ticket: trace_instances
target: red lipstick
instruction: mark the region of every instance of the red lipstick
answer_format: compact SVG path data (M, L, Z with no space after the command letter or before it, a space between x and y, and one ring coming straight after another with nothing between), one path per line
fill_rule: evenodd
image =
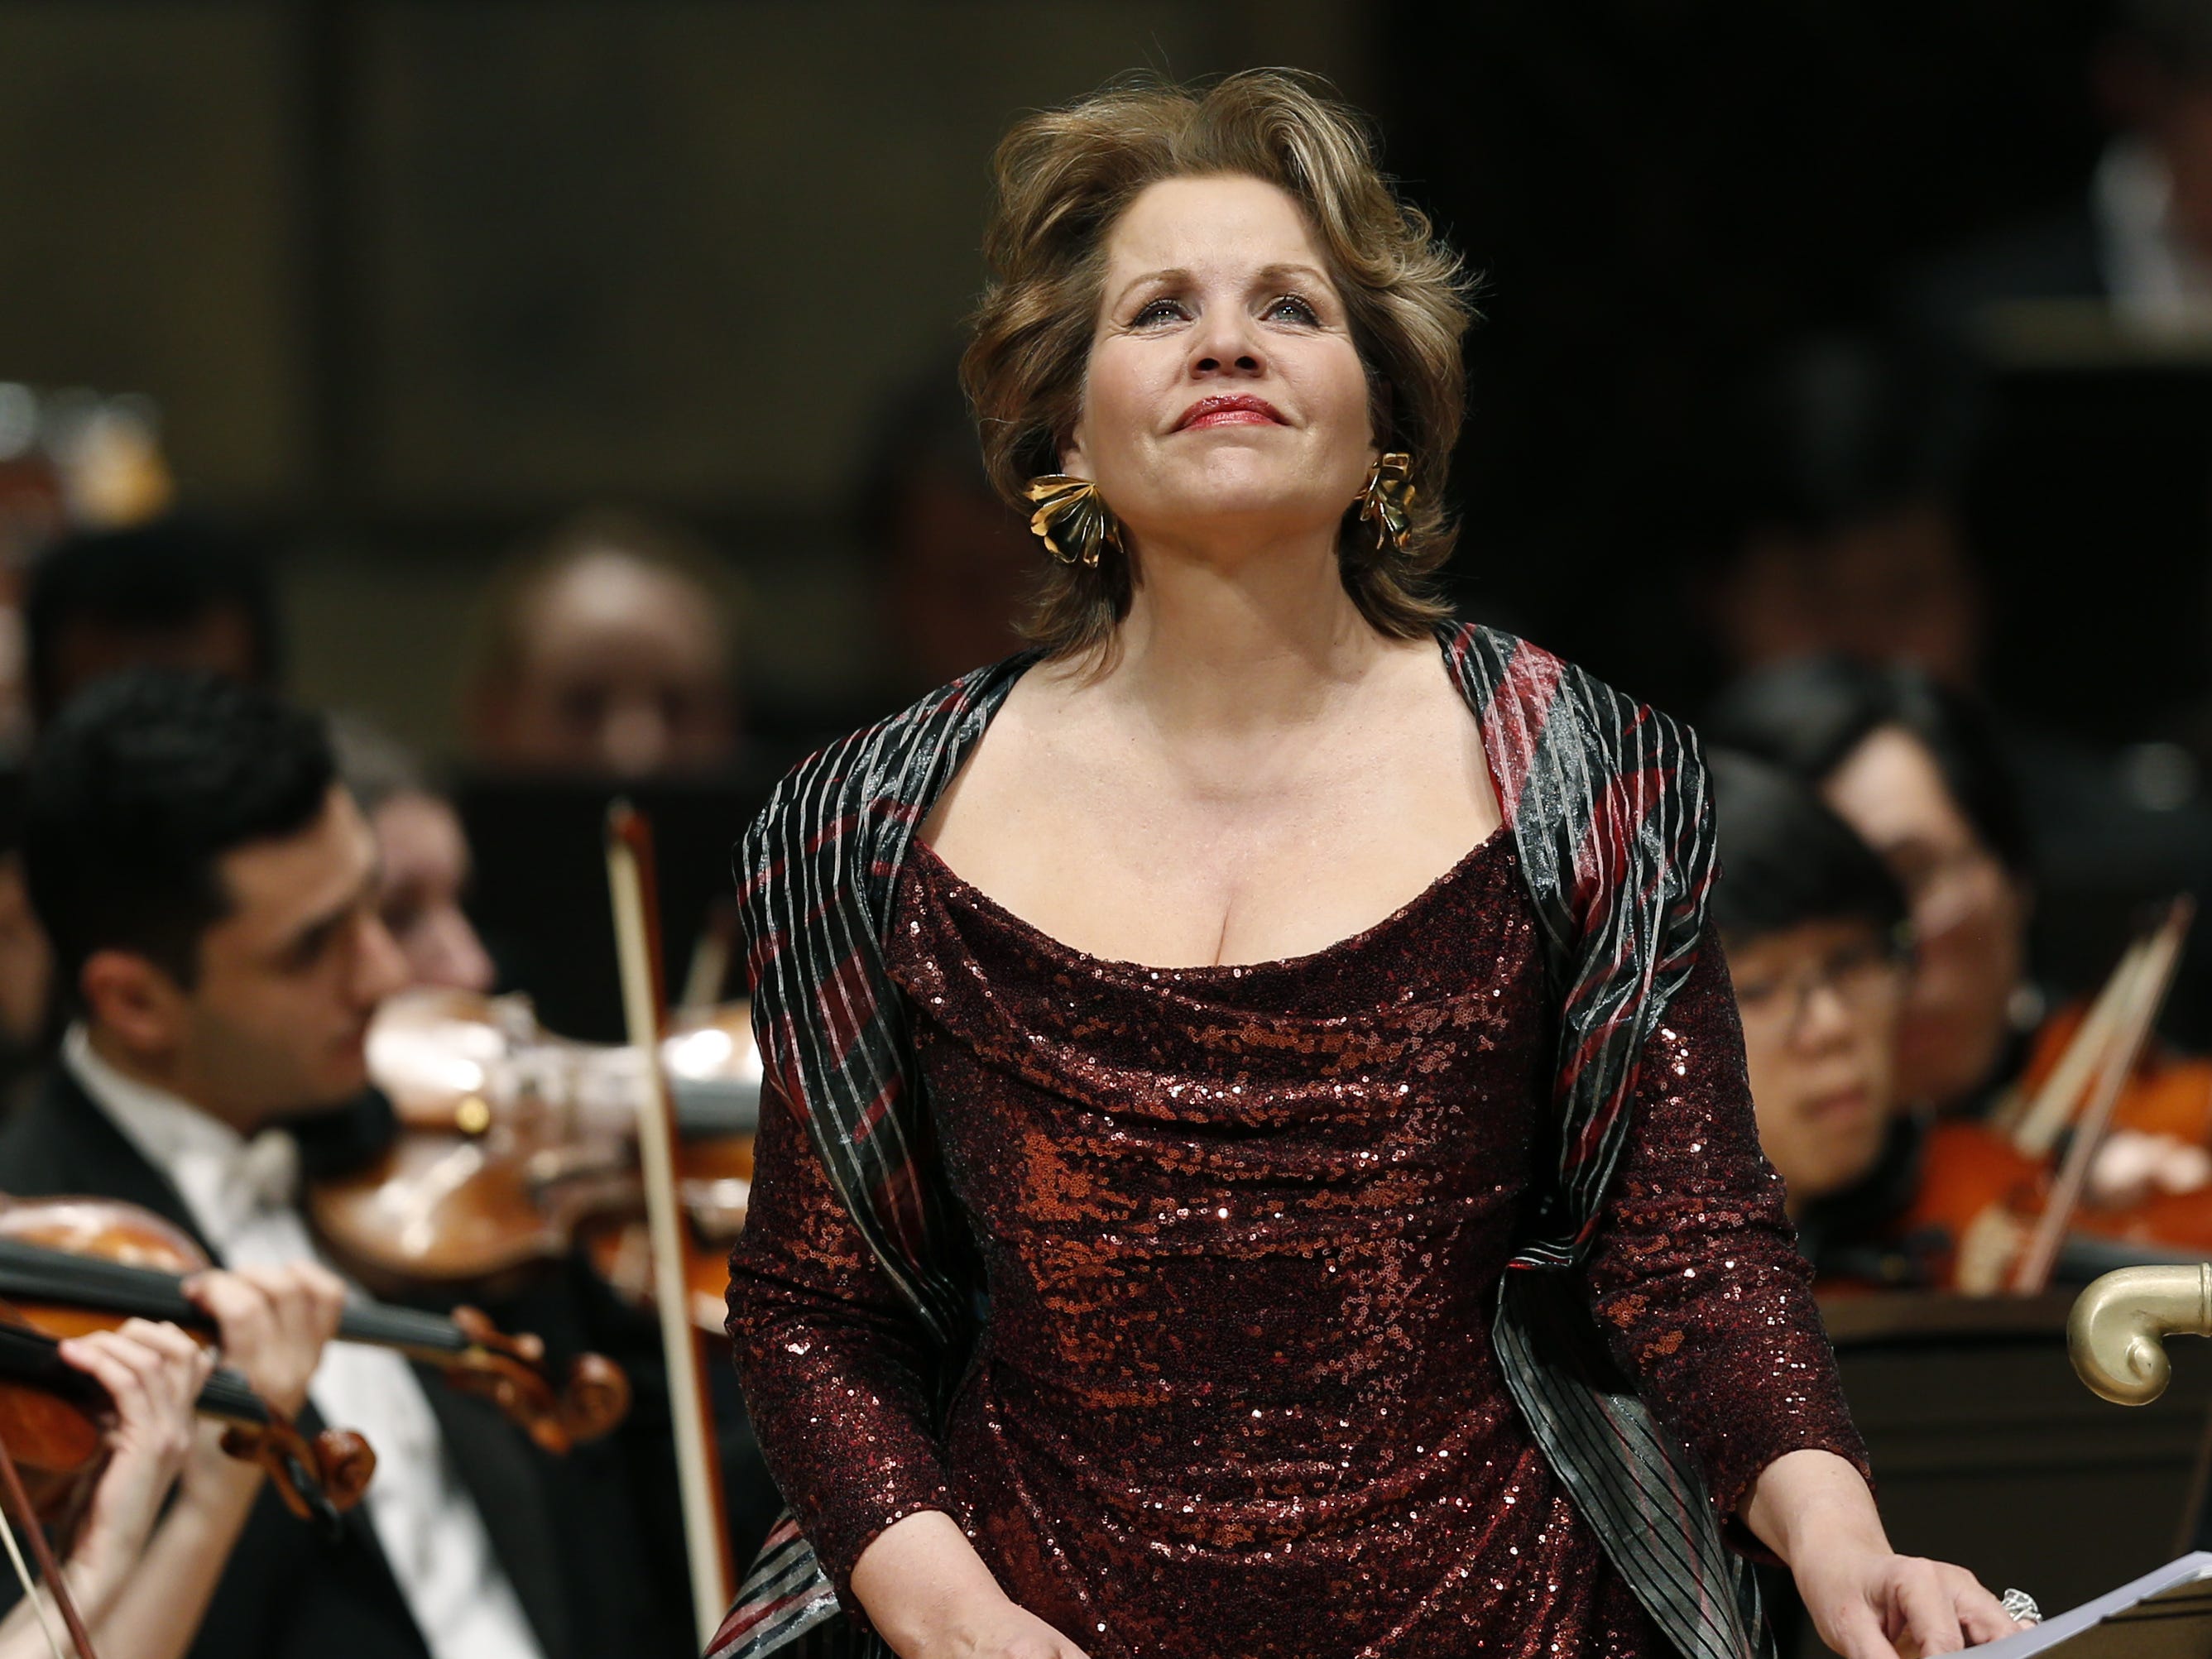
M1279 412L1265 399L1249 394L1206 396L1195 402L1185 412L1173 430L1180 431L1205 427L1239 424L1286 424Z

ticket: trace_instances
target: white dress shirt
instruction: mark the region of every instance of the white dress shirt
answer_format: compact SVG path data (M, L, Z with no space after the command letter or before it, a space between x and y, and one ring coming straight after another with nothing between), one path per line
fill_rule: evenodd
M392 1351L334 1342L325 1352L309 1392L326 1425L359 1431L376 1450L379 1464L366 1499L370 1520L408 1606L435 1659L544 1659L513 1588L494 1554L481 1516L447 1455L439 1425L410 1364ZM296 1206L297 1148L289 1133L266 1130L249 1142L229 1126L167 1093L122 1074L96 1054L82 1024L69 1030L63 1061L89 1097L141 1153L175 1185L198 1229L228 1266L282 1265L320 1256Z

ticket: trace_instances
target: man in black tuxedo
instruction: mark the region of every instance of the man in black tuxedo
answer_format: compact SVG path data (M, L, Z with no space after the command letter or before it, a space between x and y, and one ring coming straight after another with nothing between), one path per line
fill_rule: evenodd
M299 1261L316 1251L297 1204L300 1153L380 1120L361 1104L369 1018L404 978L400 955L377 915L375 841L337 775L323 722L260 691L198 674L140 670L94 685L46 734L26 787L25 855L30 895L80 1008L59 1067L38 1098L0 1136L0 1190L15 1194L91 1194L136 1201L189 1230L224 1264ZM382 1349L332 1344L313 1377L308 1417L362 1430L380 1455L371 1495L334 1544L295 1522L265 1492L229 1561L192 1655L228 1659L586 1659L689 1652L681 1561L654 1497L666 1486L636 1454L668 1455L665 1419L650 1370L629 1434L550 1459L493 1409ZM606 1308L581 1274L536 1289L526 1308L501 1310L511 1328L537 1330L554 1351L607 1346L630 1364L627 1345L607 1341Z

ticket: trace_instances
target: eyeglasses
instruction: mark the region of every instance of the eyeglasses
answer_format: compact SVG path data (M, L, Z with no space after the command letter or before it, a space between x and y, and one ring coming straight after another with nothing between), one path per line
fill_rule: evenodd
M1852 1018L1863 1018L1887 1012L1899 1001L1905 984L1907 960L1903 947L1869 940L1837 948L1819 960L1787 973L1749 973L1736 981L1737 1001L1744 1024L1763 1036L1792 1042L1802 1033L1815 994L1830 992Z

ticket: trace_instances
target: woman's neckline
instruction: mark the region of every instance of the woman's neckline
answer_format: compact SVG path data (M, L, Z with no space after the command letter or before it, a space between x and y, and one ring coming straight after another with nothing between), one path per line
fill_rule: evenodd
M1376 921L1311 951L1252 962L1162 965L1097 955L1066 943L1013 911L953 870L933 848L916 836L910 843L910 856L920 855L981 911L1055 954L1093 966L1127 973L1179 979L1240 978L1261 973L1310 967L1329 957L1353 951L1402 922L1510 839L1510 824L1503 819L1492 831L1407 901Z

